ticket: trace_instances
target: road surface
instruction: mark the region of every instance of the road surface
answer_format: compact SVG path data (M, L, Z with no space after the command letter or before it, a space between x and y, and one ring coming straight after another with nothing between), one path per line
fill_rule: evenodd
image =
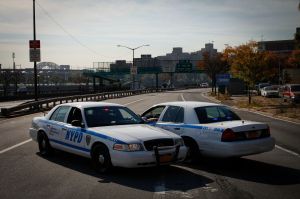
M158 198L207 198L211 199L218 198L222 199L237 198L247 199L258 198L270 198L287 199L300 197L300 124L286 122L243 111L236 111L243 119L247 119L266 122L270 125L272 136L276 138L276 147L273 151L262 154L249 156L238 159L210 159L204 158L197 164L179 164L166 167L145 169L116 169L112 174L98 174L92 168L89 159L83 158L63 152L56 152L54 156L50 158L39 157L37 144L30 140L28 133L32 118L43 114L39 113L0 121L0 199L25 198L70 198L74 199L97 198L112 198L116 199L139 198L147 199ZM127 105L131 109L140 114L146 109L154 104L169 101L181 101L185 100L210 101L201 95L206 89L193 89L189 90L149 94L109 100L108 101Z

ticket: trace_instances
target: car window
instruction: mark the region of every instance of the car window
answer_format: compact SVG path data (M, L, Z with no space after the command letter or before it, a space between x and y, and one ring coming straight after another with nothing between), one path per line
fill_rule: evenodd
M165 113L164 114L163 118L162 119L163 122L168 122L179 123L183 123L184 117L184 109L182 107L174 106L169 106Z
M69 114L67 121L67 123L71 124L73 120L80 120L78 121L82 122L82 117L81 110L79 108L73 107L72 108Z
M218 106L209 106L207 107L199 107L195 108L195 111L197 115L200 124L201 123L211 123L224 121L239 120L240 120L240 117L232 111L226 107Z
M160 115L164 109L166 107L164 106L157 106L159 107L154 107L147 111L142 115L142 117L146 117L148 119L153 118L157 119L161 116Z
M56 116L57 116L58 112L61 107L58 107L52 114L50 118L50 120L55 120Z
M62 106L58 108L52 115L50 119L51 120L59 121L60 122L64 122L65 117L68 112L70 108L69 106Z
M117 125L136 124L143 123L143 122L140 117L135 114L134 112L129 109L125 107L110 106L108 107L95 107L85 108L84 111L85 116L87 124L88 127L107 126L113 125Z

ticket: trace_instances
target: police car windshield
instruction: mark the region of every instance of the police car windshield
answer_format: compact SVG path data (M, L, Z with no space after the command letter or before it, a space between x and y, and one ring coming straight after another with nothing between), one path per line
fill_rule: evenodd
M111 106L107 106L105 107L95 107L85 108L84 111L85 116L87 124L88 127L109 126L113 125L117 125L136 124L143 123L143 120L133 112L129 109L125 107Z
M220 106L209 106L205 107L199 107L195 108L195 111L196 113L200 124L211 123L219 122L224 121L240 120L240 117L232 111L226 107Z

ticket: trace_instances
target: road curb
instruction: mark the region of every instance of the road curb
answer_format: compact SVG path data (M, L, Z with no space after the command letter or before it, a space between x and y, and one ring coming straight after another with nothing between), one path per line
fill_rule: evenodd
M244 108L240 108L235 106L231 106L226 104L223 104L222 101L216 99L207 95L207 93L202 93L201 96L212 101L216 103L218 103L228 106L232 107L232 108L244 111L246 111L254 113L267 117L274 119L280 120L283 121L288 122L299 125L300 123L300 121L293 121L295 120L287 117L286 117L270 115L264 112L258 111L254 109Z

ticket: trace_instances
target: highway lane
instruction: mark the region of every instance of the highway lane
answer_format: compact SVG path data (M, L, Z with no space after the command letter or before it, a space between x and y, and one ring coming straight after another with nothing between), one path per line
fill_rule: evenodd
M101 175L94 172L88 159L61 152L57 152L54 157L48 158L39 157L37 144L32 141L0 155L0 198L7 198L114 198L231 198L297 198L300 194L300 162L299 158L276 148L271 152L234 160L202 159L201 163L196 165L183 164L167 167L147 169L118 169L111 174ZM182 91L142 95L116 99L108 101L127 105L138 113L157 103L168 101L182 100L182 96L187 100L204 100L198 90ZM33 115L0 122L0 151L12 144L16 144L29 138L27 130Z
M295 152L299 154L300 154L300 124L297 124L280 120L253 113L252 112L236 109L235 110L242 119L263 122L268 123L270 127L271 131L271 135L276 138L276 144L287 149ZM183 97L189 100L200 101L204 101L211 102L209 99L205 98L200 94L197 93L199 93L199 89L192 89L182 94Z

